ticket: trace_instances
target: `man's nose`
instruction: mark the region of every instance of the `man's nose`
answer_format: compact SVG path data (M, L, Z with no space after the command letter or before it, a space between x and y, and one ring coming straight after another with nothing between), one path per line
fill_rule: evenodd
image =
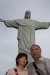
M36 52L35 48L33 51L34 52Z

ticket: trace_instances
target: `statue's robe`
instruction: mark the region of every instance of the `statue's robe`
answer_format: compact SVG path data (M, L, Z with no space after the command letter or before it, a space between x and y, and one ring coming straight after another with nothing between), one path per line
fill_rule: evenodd
M19 48L18 52L23 52L27 53L28 57L28 61L31 62L32 61L32 57L30 55L30 49L31 45L35 44L35 30L42 29L47 29L49 26L49 22L39 22L34 20L28 19L19 19L15 20L4 20L5 25L8 27L13 27L17 29L18 29L18 37L17 35L18 43L18 48Z

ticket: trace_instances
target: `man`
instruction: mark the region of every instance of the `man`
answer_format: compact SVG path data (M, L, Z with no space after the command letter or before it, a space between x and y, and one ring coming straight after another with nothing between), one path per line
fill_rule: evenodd
M31 15L31 13L28 9L25 13L25 15L24 19L12 20L6 20L0 19L0 22L4 22L7 27L12 27L18 29L18 38L17 36L18 42L18 48L19 48L18 52L24 52L28 54L28 61L31 62L32 60L31 56L30 55L30 51L29 53L31 45L35 43L35 30L43 29L47 29L49 27L50 23L48 22L40 22L33 20L30 19Z
M28 65L28 73L29 73L29 75L50 75L50 59L47 58L45 58L41 56L41 52L43 51L41 49L40 46L39 46L35 44L31 46L31 48L30 48L30 52L33 59L35 61L33 62ZM37 72L38 71L38 73ZM39 73L39 74L38 74Z

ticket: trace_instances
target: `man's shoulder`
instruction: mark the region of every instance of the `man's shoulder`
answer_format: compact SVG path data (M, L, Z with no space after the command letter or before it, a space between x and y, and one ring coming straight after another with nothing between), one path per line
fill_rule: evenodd
M46 63L50 63L50 59L48 58L44 58L44 62Z
M33 62L29 64L28 65L27 67L28 71L29 71L33 69Z
M41 57L41 59L40 60L46 65L44 66L49 66L50 62L50 59L49 58Z
M33 65L33 62L32 62L28 64L27 67L29 67Z

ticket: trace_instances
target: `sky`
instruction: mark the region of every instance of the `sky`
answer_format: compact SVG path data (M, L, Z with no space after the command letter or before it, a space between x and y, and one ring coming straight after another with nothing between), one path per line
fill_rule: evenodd
M25 12L26 10L30 10L31 12L31 19L43 22L50 22L50 0L0 0L0 18L6 20L20 19L24 19ZM18 30L14 28L10 28L6 27L4 23L2 22L0 22L0 75L4 75L6 71L10 68L11 68L15 66L15 59L18 53L18 41L17 40ZM41 47L42 51L42 56L47 57L45 58L50 58L50 26L48 29L36 30L35 33L35 43L39 45Z

